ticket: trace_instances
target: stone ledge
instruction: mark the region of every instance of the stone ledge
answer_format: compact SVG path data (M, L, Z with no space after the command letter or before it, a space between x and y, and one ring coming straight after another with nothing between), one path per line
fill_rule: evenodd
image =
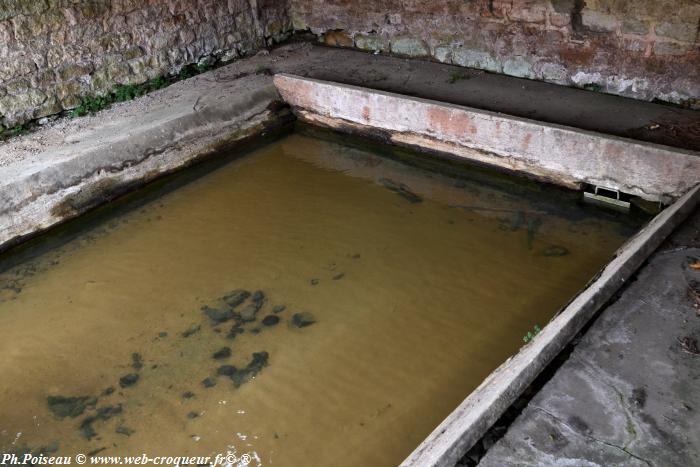
M175 85L140 100L124 104L121 109L110 109L107 113L110 117L99 119L92 126L70 133L54 147L0 167L0 249L6 248L29 236L77 216L139 185L190 164L219 148L261 133L268 127L288 120L292 117L287 110L275 104L279 98L269 76L254 75L233 79L220 79L223 73L210 73L186 84Z
M489 375L480 386L469 395L402 463L400 467L452 467L532 382L535 378L585 325L613 296L618 289L631 278L636 271L673 230L697 207L700 200L700 184L656 217L617 251L614 259L601 270L597 277L545 326L535 339L526 344L521 350ZM514 465L507 463L496 463L495 465Z
M353 127L370 131L380 130L386 132L391 142L444 153L518 172L569 187L591 184L615 189L653 201L668 202L679 197L700 181L700 153L646 143L465 107L353 86L278 73L275 77L275 84L285 101L292 105L299 117L312 123L339 129Z

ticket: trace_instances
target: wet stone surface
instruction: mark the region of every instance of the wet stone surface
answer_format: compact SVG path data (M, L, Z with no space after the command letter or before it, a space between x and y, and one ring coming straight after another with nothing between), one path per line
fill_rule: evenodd
M139 380L140 376L136 373L132 373L125 375L119 379L119 383L120 387L125 388L135 385Z
M143 359L140 353L136 352L132 354L132 367L136 370L140 370L143 366Z
M232 340L236 338L236 336L245 333L245 329L242 327L242 323L237 323L232 327L227 335L227 338Z
M379 179L379 183L391 191L395 193L410 203L415 204L420 203L424 200L420 196L413 192L407 185L385 178Z
M561 256L565 256L570 253L568 249L564 247L555 245L551 245L543 250L543 255L551 257Z
M189 337L197 333L201 330L201 325L196 325L189 328L181 333L181 336L185 338Z
M117 415L122 414L122 404L111 406L105 406L97 408L96 413L83 419L79 427L79 430L84 437L89 440L98 435L98 434L94 426L95 423L106 421Z
M255 335L261 331L260 325L272 327L280 323L284 315L279 314L286 310L285 304L268 308L274 314L267 314L258 324L257 319L258 312L264 308L267 302L266 294L260 290L252 292L242 289L236 289L215 300L217 308L206 306L201 307L203 321L212 325L204 328L202 324L195 324L180 334L181 343L190 347L199 343L192 337L208 329L219 339L229 340L244 333ZM113 429L116 434L129 438L136 432L128 426L129 415L124 408L130 399L129 392L116 392L113 385L103 390L100 396L66 396L54 395L47 398L48 410L60 419L83 417L76 429L85 440L99 439L101 428L112 418L120 416L120 423ZM237 388L251 381L269 365L270 356L267 351L261 350L251 354L246 364L240 367L229 364L215 366L211 375L201 380L201 384L206 390L217 386L217 377L229 378L233 388ZM132 391L149 382L142 382L141 374L144 370L144 358L141 352L133 352L128 366L136 371L117 377L118 387ZM316 322L311 313L301 312L293 315L289 320L290 326L305 327ZM233 354L232 346L223 346L209 355L213 361L230 359ZM219 325L227 321L235 322L228 334L220 333ZM195 392L187 390L180 394L183 401L195 399ZM201 417L204 413L191 410L186 415L187 419L192 420ZM101 403L101 399L106 399L118 396L120 403ZM156 342L168 335L168 331L161 331ZM159 365L155 364L150 367L151 372L157 370Z
M125 426L119 425L115 430L116 433L126 436L131 436L135 431Z
M206 388L210 388L215 386L216 384L216 380L213 378L209 377L202 380L202 385Z
M274 315L267 315L269 316L264 317L262 321L262 324L266 326L273 326L279 323L280 322L280 318L278 316Z
M75 397L53 396L49 396L47 401L49 409L59 418L70 417L74 418L82 414L87 409L96 405L97 401L96 397L89 396Z
M301 328L309 326L315 323L315 319L314 315L308 312L301 312L299 313L295 313L292 317L292 325L296 327Z
M233 383L236 388L249 381L261 372L264 367L268 366L269 355L266 351L252 353L252 359L244 369L234 369L233 373L229 375Z
M700 394L696 383L700 375L700 354L695 346L700 334L700 295L693 293L693 284L700 279L700 245L700 209L685 223L629 282L619 298L605 309L588 330L567 360L526 406L501 439L488 450L478 465L485 467L560 465L606 465L683 467L700 464L700 439L697 435L700 424ZM464 458L458 465L476 465L474 460ZM688 236L690 230L697 234Z
M212 358L216 360L220 360L225 359L230 357L232 352L231 351L230 347L224 347L212 354Z

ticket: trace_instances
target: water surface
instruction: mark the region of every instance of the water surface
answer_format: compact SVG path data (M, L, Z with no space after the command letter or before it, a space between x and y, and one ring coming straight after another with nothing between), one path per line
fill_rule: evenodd
M397 464L494 369L523 345L523 336L536 325L542 326L584 285L638 226L639 221L579 205L567 193L468 168L451 169L453 178L380 156L380 150L294 133L178 187L99 215L58 239L50 236L3 260L0 281L0 452L40 451L66 455L99 451L101 455L211 455L228 451L251 454L254 465L392 466ZM236 290L263 292L233 308L222 299Z

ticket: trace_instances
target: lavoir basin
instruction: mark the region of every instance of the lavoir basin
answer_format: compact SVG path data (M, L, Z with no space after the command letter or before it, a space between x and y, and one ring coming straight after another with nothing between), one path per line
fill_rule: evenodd
M393 466L399 464L482 381L543 328L649 218L636 212L620 213L581 203L581 194L454 162L440 161L397 149L301 126L241 154L228 154L156 183L5 253L0 263L0 453L19 453L174 456L210 456L230 452L250 455L251 465Z

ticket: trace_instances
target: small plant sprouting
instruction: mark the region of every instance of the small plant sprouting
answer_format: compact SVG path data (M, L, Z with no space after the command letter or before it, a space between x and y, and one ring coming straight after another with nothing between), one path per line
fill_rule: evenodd
M186 79L207 71L213 68L212 63L207 62L198 64L190 64L183 67L177 75L173 76L159 76L144 83L135 85L117 85L109 94L102 96L87 96L82 99L80 105L71 111L69 115L72 117L77 117L86 115L90 113L94 113L106 108L115 103L128 101L165 87L174 82Z
M145 83L137 85L119 85L112 90L109 94L102 96L87 96L82 99L80 105L70 112L70 117L78 117L97 112L108 107L114 103L128 101L151 92L167 86L171 81L165 77L160 76Z
M29 126L26 124L22 124L12 127L6 128L0 124L0 141L3 141L9 138L16 136L22 135L30 130Z
M209 70L212 68L211 64L207 62L196 64L189 64L184 66L177 75L176 80L182 80L187 79Z
M160 89L168 85L168 82L165 77L161 76L155 78L149 82L149 86L151 90L155 90Z
M469 77L466 72L455 70L451 72L447 81L449 84L453 84L461 80L465 80L469 79Z
M601 87L599 84L595 83L588 83L583 85L583 88L590 91L596 92L600 92L602 88Z
M256 68L256 74L272 75L273 73L271 69L271 68L268 67L263 65L258 65Z
M527 343L533 339L541 332L541 328L537 325L533 325L533 330L526 332L528 333L523 336L523 342Z
M213 69L219 64L215 61L208 60L195 64L190 64L183 67L178 74L159 76L141 84L133 85L118 85L110 92L102 96L94 95L83 97L79 105L68 112L68 116L72 118L83 116L100 111L118 102L128 101L165 87L175 82L189 78ZM32 130L37 125L30 123L7 128L0 124L0 141L4 141L12 137L20 135Z

